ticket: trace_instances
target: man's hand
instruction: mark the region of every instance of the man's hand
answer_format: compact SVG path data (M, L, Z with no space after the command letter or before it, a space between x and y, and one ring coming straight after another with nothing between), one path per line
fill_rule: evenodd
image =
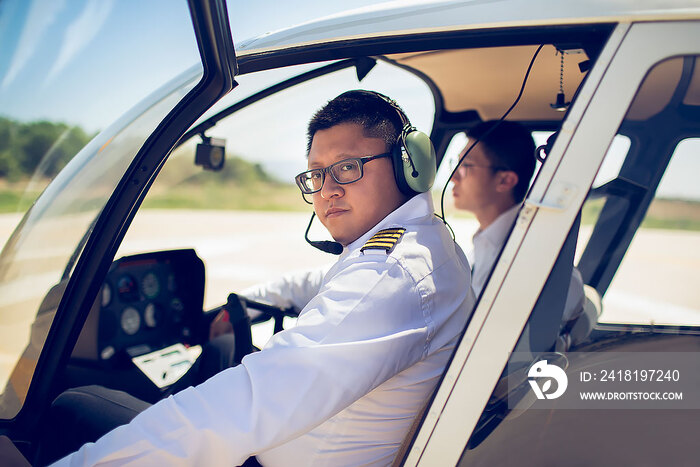
M210 325L209 336L209 341L219 336L224 334L233 333L233 327L230 321L228 312L224 309L219 312Z

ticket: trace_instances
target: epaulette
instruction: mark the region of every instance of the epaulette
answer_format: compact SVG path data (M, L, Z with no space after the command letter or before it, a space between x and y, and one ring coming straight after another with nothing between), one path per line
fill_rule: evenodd
M362 252L369 249L382 249L388 254L391 252L402 236L406 229L398 227L399 228L391 228L380 230L367 241L360 250Z

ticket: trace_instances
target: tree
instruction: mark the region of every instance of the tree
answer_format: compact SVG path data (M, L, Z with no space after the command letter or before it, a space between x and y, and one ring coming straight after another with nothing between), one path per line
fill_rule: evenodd
M0 177L12 180L36 174L50 178L57 174L91 138L82 128L58 122L42 121L23 123L0 117Z

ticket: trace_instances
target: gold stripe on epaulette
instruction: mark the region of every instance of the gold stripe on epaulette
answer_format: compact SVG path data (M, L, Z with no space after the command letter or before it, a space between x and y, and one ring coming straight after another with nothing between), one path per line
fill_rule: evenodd
M387 233L377 234L371 238L387 238L391 239L396 238L400 238L402 234L403 233L398 232L396 233Z
M405 232L405 228L390 228L388 229L384 229L379 231L366 242L361 249L361 253L368 249L383 249L387 254L391 252L402 236Z

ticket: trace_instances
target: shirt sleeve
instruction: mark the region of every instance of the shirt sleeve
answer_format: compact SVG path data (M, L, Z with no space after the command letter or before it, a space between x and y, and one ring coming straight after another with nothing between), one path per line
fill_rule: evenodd
M400 265L378 255L367 255L353 261L335 274L308 303L294 328L276 334L262 351L246 356L241 365L221 372L197 387L187 389L156 404L139 415L128 425L115 429L93 444L88 444L55 465L210 465L239 465L249 456L284 443L316 427L382 383L423 358L428 348L430 300Z
M249 299L285 308L292 307L298 311L303 309L313 297L317 295L320 289L324 276L330 268L330 264L329 266L301 271L285 275L279 279L262 284L250 287L240 292L241 295Z

